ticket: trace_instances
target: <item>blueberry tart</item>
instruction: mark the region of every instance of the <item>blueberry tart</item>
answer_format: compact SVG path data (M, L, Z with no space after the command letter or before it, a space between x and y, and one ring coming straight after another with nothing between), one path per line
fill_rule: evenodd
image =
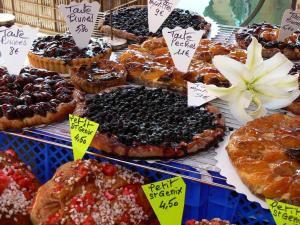
M71 76L71 82L76 88L88 93L98 93L102 90L109 87L124 85L126 81L126 71L122 64L117 63L113 61L106 60L102 60L98 62L90 65L91 66L84 65L80 67L72 67L69 72Z
M76 100L80 96L77 90L76 92L72 85L66 81L55 72L51 72L41 69L36 69L27 67L22 69L19 75L14 75L8 74L6 68L0 68L0 130L15 129L37 125L50 123L62 120L72 113L76 105Z
M84 104L79 105L76 112L89 119L99 123L101 127L96 134L92 142L91 146L111 154L137 158L174 158L181 157L207 149L211 146L217 144L224 134L225 127L223 118L218 109L209 104L206 104L200 107L187 107L187 97L178 93L169 91L165 89L153 88L149 88L142 86L125 85L104 90L104 91L87 99Z
M91 39L90 42L86 48L80 49L76 46L75 42L70 34L58 34L54 36L50 36L40 37L34 41L32 48L28 55L29 61L32 67L41 68L60 73L68 73L68 68L71 66L75 66L88 65L94 62L96 62L102 59L109 59L112 50L110 45L101 39Z
M297 31L292 34L283 41L278 40L279 31L280 27L276 25L274 25L267 23L256 23L240 29L236 34L236 40L239 46L246 49L251 42L252 38L254 36L263 47L262 53L263 57L268 58L272 57L274 55L279 52L283 53L286 57L292 60L296 60L300 59L300 41L299 37L300 35L300 31Z

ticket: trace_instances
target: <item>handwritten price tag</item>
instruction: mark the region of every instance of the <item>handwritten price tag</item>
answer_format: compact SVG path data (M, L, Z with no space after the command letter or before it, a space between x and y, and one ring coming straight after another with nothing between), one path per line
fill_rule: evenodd
M173 29L165 28L163 30L163 35L165 39L172 58L174 62L176 68L180 71L184 72L188 72L188 69L195 52L204 33L204 31L203 30L197 31L190 27L186 29L179 27L177 27Z
M176 177L169 179L149 184L142 186L143 190L145 193L155 213L156 214L161 225L181 225L182 218L185 201L186 185L181 177Z
M149 31L155 33L160 27L167 18L169 16L176 6L178 4L179 0L148 0L148 17Z
M188 90L188 106L200 106L214 99L217 97L209 95L203 83L195 83L187 82Z
M72 142L72 146L74 158L74 160L81 159L84 155L90 144L99 126L99 124L89 120L85 118L81 118L77 116L73 115L70 114L69 116L70 130Z
M25 60L35 38L36 38L39 29L32 28L28 26L20 27L15 25L9 28L5 27L0 27L0 50L1 56L0 54L1 62L7 67L9 74L19 74L20 70L23 68Z
M281 24L281 27L279 32L279 36L278 40L281 41L282 41L296 31L300 29L300 10L296 10L296 11L289 9L288 9L284 12Z
M72 2L68 5L59 5L59 9L65 19L67 25L72 35L77 46L82 49L87 46L90 40L95 24L100 7L100 4L97 2L87 3L89 2L76 3L78 2Z
M300 207L276 201L270 199L266 199L266 201L268 204L273 217L276 223L276 225L300 225Z

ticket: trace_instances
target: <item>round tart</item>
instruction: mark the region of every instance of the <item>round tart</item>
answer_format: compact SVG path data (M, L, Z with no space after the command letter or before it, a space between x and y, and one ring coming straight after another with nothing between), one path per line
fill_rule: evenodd
M100 61L89 66L84 65L80 67L74 67L70 69L71 81L76 88L89 93L97 93L106 88L116 86L124 85L126 81L126 72L125 68L120 64L112 61L104 60Z
M276 114L264 117L250 122L236 131L231 135L227 150L230 159L233 165L236 169L243 182L249 187L252 192L260 197L274 199L296 205L300 206L300 119L299 117L293 117L282 114Z
M29 169L24 163L20 162L15 152L11 150L7 150L6 152L1 151L0 154L0 207L0 225L31 225L29 212L29 208L31 207L33 199L37 190L39 186L39 182L38 181Z
M112 13L112 18L113 34L119 37L139 42L143 42L150 37L162 37L162 29L165 27L172 29L178 26L184 28L192 27L196 30L205 30L203 37L207 37L210 30L211 24L206 21L203 17L195 13L185 10L179 9L175 9L164 22L157 32L153 33L149 32L148 23L148 8L145 6L133 6L118 10ZM100 27L100 31L106 33L110 34L111 30L110 18L110 14L107 14L104 19L103 23Z
M212 145L216 145L223 135L225 130L223 118L218 109L208 104L198 107L187 107L187 97L171 91L161 89L149 88L142 86L121 86L106 90L88 99L84 106L80 106L77 113L81 112L82 116L99 123L101 127L94 137L91 146L109 153L122 156L145 158L157 157L164 158L181 157L207 149Z
M263 47L262 53L262 57L269 58L279 52L283 53L287 58L294 60L300 59L300 41L299 39L300 31L297 31L288 37L283 41L278 41L279 30L279 26L266 23L262 23L256 24L249 25L248 27L242 28L236 33L236 40L239 46L246 49L251 42L252 38L254 36Z
M79 96L78 91L75 91L72 85L66 81L55 72L51 72L41 69L36 69L27 67L22 69L19 75L10 75L5 68L0 68L0 130L15 129L37 125L50 123L62 120L72 113L76 105L76 100Z
M300 95L298 98L287 107L287 110L297 115L300 115ZM294 65L290 72L289 73L289 74L294 75L299 75L298 82L299 80L299 90L300 88L300 64L294 64Z
M77 160L77 161L69 162L61 166L56 172L53 178L41 187L38 192L32 208L31 217L33 225L50 225L63 224L67 225L71 224L90 225L147 225L156 220L154 213L144 194L141 186L145 183L145 178L135 172L129 170L120 166L106 163L101 163L94 160L84 160L86 161Z
M71 66L75 66L88 65L94 62L96 62L102 59L109 59L112 50L110 45L101 39L91 39L90 42L86 48L80 49L76 46L75 42L70 34L58 34L54 36L50 36L40 37L34 41L33 46L31 50L28 55L29 61L33 67L46 69L51 71L55 71L59 73L68 73L68 68Z
M192 220L187 221L185 224L186 225L230 225L232 224L228 221L226 221L215 218L216 219L209 220L211 221L204 219L200 221Z

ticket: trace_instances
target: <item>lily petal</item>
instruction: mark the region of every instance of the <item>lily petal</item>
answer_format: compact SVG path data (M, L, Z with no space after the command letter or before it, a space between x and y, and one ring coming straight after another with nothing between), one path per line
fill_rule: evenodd
M283 96L275 98L262 95L260 98L262 101L264 106L268 109L280 109L288 106L289 105L300 96L300 92L299 90L295 90L295 91L290 92L288 96Z
M214 85L205 85L205 87L209 95L215 96L225 101L234 101L236 97L236 94L239 90L234 86L228 87L230 88L218 87Z
M258 118L262 116L266 115L267 111L263 104L262 103L261 99L256 96L253 99L253 101L257 107L255 111L248 113L254 118Z
M246 65L249 70L252 71L260 64L263 62L262 53L262 45L258 42L256 38L253 37L250 45L248 46L247 51L247 56Z

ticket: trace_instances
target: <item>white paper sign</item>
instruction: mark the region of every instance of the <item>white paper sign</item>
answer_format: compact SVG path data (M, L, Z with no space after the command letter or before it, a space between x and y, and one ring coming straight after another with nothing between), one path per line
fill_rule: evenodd
M296 31L300 29L300 10L296 10L296 11L289 9L288 9L284 12L281 24L281 27L279 32L279 36L278 40L281 41L282 41Z
M87 46L90 40L95 24L100 7L100 3L96 2L89 3L84 1L80 3L72 2L68 5L59 5L59 9L65 19L67 25L72 35L77 46L82 49Z
M18 75L23 67L28 53L31 47L33 42L37 37L38 29L29 27L30 26L26 26L20 27L15 25L8 28L4 26L0 27L0 52L1 62L3 66L7 67L9 73Z
M148 17L149 31L155 33L160 27L167 18L175 8L179 1L180 0L148 0Z
M203 83L195 83L187 82L188 92L188 106L200 106L214 99L217 97L209 95Z
M165 28L163 30L163 35L165 39L172 58L176 68L180 71L184 72L188 72L188 69L195 52L204 33L204 31L202 30L197 31L190 27L186 29L179 27L177 27L173 29Z

